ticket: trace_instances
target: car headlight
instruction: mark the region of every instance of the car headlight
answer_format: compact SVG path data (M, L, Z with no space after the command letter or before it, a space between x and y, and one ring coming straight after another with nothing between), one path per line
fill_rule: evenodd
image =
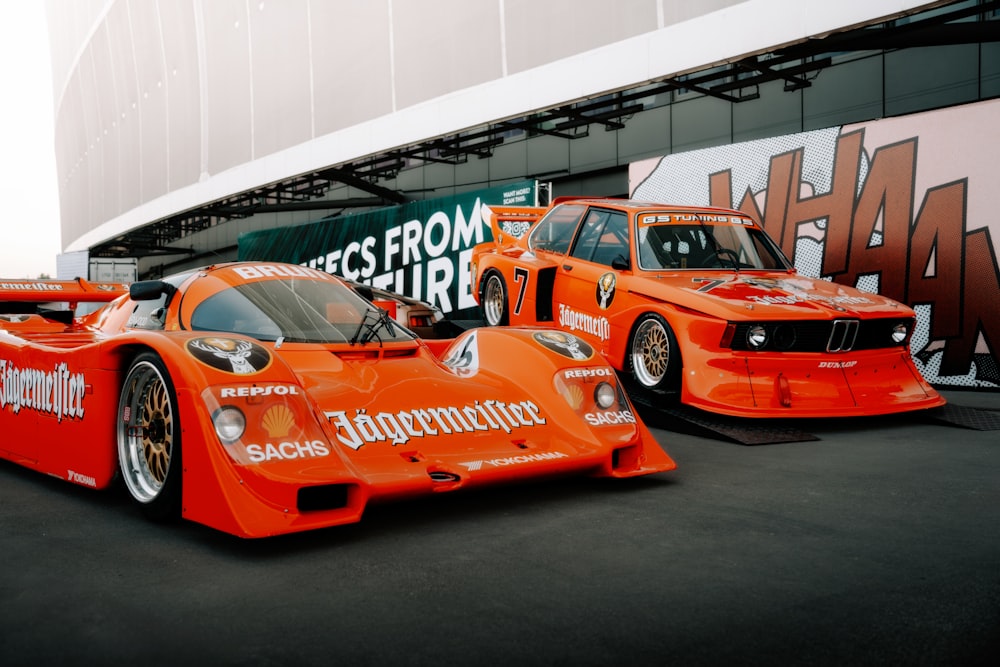
M243 435L246 425L246 418L242 411L233 406L223 406L214 412L212 416L213 425L219 438L223 443L228 444L235 442Z
M746 336L748 345L754 349L760 349L766 345L768 338L767 330L761 325L754 325L749 328Z
M908 326L904 323L899 323L894 326L891 336L894 343L902 343L906 338L908 334Z
M617 401L617 393L614 387L610 384L606 382L601 382L596 386L594 393L594 400L601 409L608 409Z

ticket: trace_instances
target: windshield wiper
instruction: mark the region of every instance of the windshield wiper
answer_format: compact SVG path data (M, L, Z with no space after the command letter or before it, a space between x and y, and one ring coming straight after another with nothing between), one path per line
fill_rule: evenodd
M723 247L714 236L702 219L700 215L695 215L702 231L712 244L716 257L727 256L732 262L733 268L736 273L739 273L740 266L739 257L736 252L728 248Z
M357 343L366 344L373 338L377 338L381 346L382 341L378 334L379 329L384 328L390 336L395 336L395 324L386 311L375 306L369 306L366 310L353 337L352 337L349 344L353 345ZM374 320L370 317L374 312L375 316Z

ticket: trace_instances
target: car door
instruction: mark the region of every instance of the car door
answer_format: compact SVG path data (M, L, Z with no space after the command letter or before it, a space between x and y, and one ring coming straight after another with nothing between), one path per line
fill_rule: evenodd
M557 268L553 291L554 317L560 326L579 335L603 351L612 335L610 323L621 306L621 301L616 299L618 282L622 269L629 265L628 217L625 212L592 206L584 217L570 250Z

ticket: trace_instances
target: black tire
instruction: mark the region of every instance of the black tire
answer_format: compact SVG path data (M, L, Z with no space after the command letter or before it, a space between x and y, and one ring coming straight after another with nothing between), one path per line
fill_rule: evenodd
M129 368L122 386L119 403L117 432L119 466L126 488L145 516L153 521L169 521L178 518L181 513L182 466L181 461L181 434L176 394L168 372L159 356L151 352L144 352L136 356Z
M663 317L654 313L646 313L635 322L627 351L627 365L632 378L637 386L646 391L658 393L677 393L680 389L682 364L676 337L670 326Z
M481 303L484 319L488 326L505 326L509 324L508 292L504 278L499 272L491 270L484 275L481 299Z

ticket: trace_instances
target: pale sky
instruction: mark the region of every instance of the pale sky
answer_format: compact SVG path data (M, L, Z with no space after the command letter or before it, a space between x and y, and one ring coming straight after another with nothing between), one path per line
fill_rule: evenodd
M0 203L0 278L36 278L43 273L56 278L56 257L61 251L58 192L54 151L53 99L48 30L45 15L45 4L40 0L0 0L0 81L4 90L0 107Z

